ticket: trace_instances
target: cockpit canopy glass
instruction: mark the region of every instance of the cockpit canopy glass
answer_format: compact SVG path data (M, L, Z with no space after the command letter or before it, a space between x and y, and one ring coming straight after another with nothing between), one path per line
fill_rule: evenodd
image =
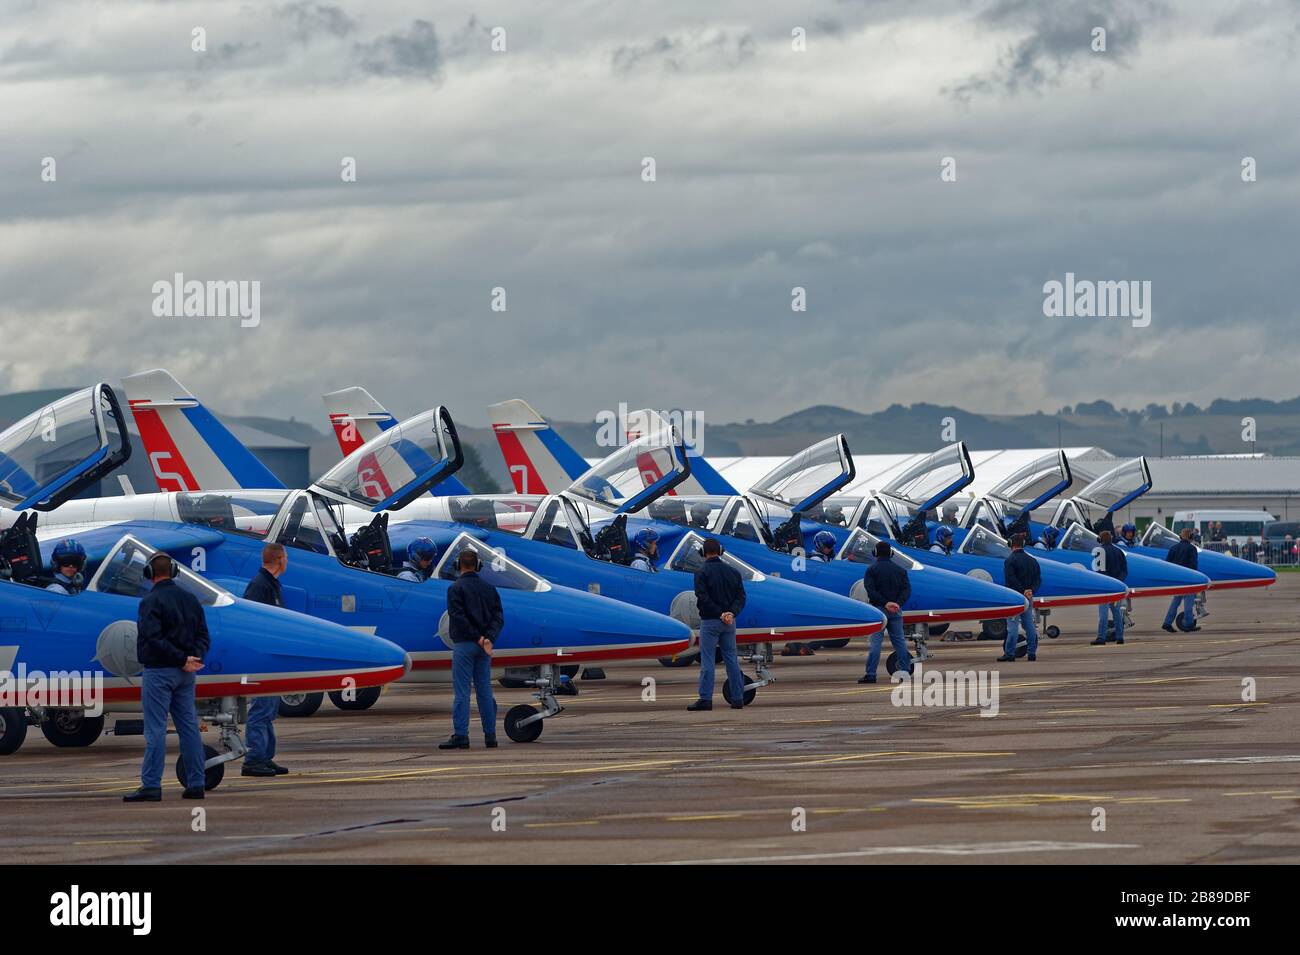
M683 535L676 549L665 564L666 569L693 574L706 561L701 551L705 538L698 533L690 532ZM764 575L750 565L726 551L724 542L724 551L720 559L737 570L745 582L763 581Z
M974 473L965 444L958 442L937 451L909 467L882 490L894 497L903 499L915 504L933 507L954 494L973 480Z
M666 487L685 467L685 453L674 430L661 428L635 440L601 460L573 483L565 492L585 502L597 505L608 510L633 511L657 495L645 493L653 487ZM646 502L638 502L638 497L645 494Z
M183 523L200 525L221 531L256 537L265 537L276 514L289 491L238 491L234 492L184 492L176 494L176 504L179 518Z
M129 534L121 539L103 562L86 589L98 592L141 598L152 589L152 582L144 577L145 567L155 554L161 553ZM202 605L216 607L225 606L234 602L233 595L178 563L175 584L198 599Z
M1091 552L1100 545L1097 535L1079 523L1075 522L1071 524L1061 536L1058 545L1058 549L1085 552Z
M1136 498L1151 486L1150 473L1145 458L1139 457L1128 461L1112 469L1093 481L1077 493L1076 498L1098 505L1102 511L1110 511Z
M977 525L970 528L959 549L960 553L976 556L1005 558L1011 554L1011 548L1001 536L983 526Z
M749 494L790 509L807 508L819 502L823 497L839 489L851 480L854 473L852 461L844 435L838 435L817 443L783 462L750 487Z
M382 509L403 503L403 499L421 492L458 467L462 453L450 418L441 406L395 425L369 441L323 475L316 483L318 489L329 495L368 509Z
M479 561L477 573L486 582L498 588L539 592L549 590L550 586L546 580L530 571L506 555L505 551L495 549L467 533L462 533L456 537L446 549L434 572L434 576L444 580L453 581L460 576L459 555L466 550L474 551Z
M452 522L505 531L510 533L523 534L542 501L540 497L457 497L448 499L449 516Z
M878 542L887 538L878 537L860 528L856 528L849 536L836 558L869 565L876 561L875 549ZM892 562L909 571L920 569L921 565L915 560L904 554L898 548L892 547L891 558Z

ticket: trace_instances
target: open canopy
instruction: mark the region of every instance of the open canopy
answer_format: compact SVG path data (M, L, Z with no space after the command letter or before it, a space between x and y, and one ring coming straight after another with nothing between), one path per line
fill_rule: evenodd
M1097 507L1108 514L1118 511L1150 490L1152 483L1149 469L1145 457L1139 457L1122 463L1090 483L1076 494L1076 498Z
M110 473L129 458L131 446L115 394L107 384L101 383L64 397L27 416L0 434L0 502L16 510L30 507L44 511L51 510Z
M785 461L750 487L749 494L795 512L804 512L814 507L827 497L852 482L856 473L845 435L840 434L815 444Z
M1073 479L1068 461L1063 451L1058 451L1043 456L1018 469L991 490L989 496L1011 505L1016 513L1035 510L1061 494L1070 487Z
M882 490L891 496L916 504L921 511L935 508L967 486L974 480L974 469L964 442L957 442L931 454L903 472Z
M666 493L690 475L690 464L680 437L674 427L658 429L640 437L612 453L592 467L572 484L565 493L580 500L619 513L634 513Z
M317 480L312 490L335 501L359 506L375 512L400 509L453 473L463 464L463 454L455 426L445 408L440 406L393 426L351 453Z
M145 567L154 556L161 552L129 534L122 537L106 557L86 588L91 591L141 598L152 589L152 582L144 576ZM205 606L226 606L234 602L234 596L216 584L201 577L183 565L176 563L175 584L193 595Z

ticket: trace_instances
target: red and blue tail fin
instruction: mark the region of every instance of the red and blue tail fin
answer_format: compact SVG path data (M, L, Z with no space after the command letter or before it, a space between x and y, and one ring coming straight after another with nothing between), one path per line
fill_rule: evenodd
M522 399L512 399L488 406L489 421L496 436L517 493L524 494L548 494L561 492L588 471L590 465L550 427L549 423Z
M284 484L205 407L166 370L154 369L123 378L130 407L159 489L163 491L188 491L244 489L282 489Z
M691 442L690 436L685 436L684 442L687 455L690 460L690 476L677 487L674 492L686 496L707 495L737 496L739 492L718 472L708 463ZM668 427L668 422L657 412L650 408L628 413L626 427L628 440Z

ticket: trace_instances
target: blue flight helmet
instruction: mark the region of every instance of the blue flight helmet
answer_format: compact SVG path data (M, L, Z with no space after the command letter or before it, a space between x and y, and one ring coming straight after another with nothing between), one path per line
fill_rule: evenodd
M633 539L634 548L636 552L648 554L648 545L659 540L659 535L653 529L645 528L636 533Z
M1057 528L1050 525L1044 528L1042 535L1042 540L1049 549L1055 546L1059 532Z
M945 525L939 528L936 534L936 539L939 541L949 540L953 537L951 528Z
M1136 526L1131 523L1125 523L1121 529L1121 537L1126 537L1130 532L1136 535Z
M833 550L836 543L835 535L828 531L820 531L815 534L813 541L815 550L820 553L824 547L829 547Z
M51 567L56 573L64 566L74 566L78 572L83 571L86 561L86 550L76 539L69 538L60 541L55 547L52 554Z
M409 543L407 547L407 558L412 565L416 565L417 560L433 560L437 557L438 549L434 541L427 537L419 537Z

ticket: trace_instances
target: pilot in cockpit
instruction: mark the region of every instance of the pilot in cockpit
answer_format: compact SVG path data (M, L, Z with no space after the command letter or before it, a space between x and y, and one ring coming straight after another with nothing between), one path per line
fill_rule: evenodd
M649 508L649 516L653 519L677 524L685 526L687 522L686 508L683 501L674 496L654 501Z
M820 531L813 536L814 552L809 556L809 560L820 562L829 562L834 559L836 539L833 534L827 531Z
M51 561L51 567L54 572L54 581L47 586L46 590L70 595L74 595L80 592L83 584L82 572L86 561L86 551L79 541L70 538L60 541L54 548Z
M420 537L408 543L407 552L407 562L397 575L398 579L415 583L420 583L426 581L432 573L438 550L436 543L428 537Z
M942 525L935 534L935 543L928 548L932 552L948 555L951 553L953 538L952 529L946 525Z
M821 519L824 523L836 526L847 526L847 522L843 512L842 506L838 504L829 503L824 505L823 510L823 514Z
M657 548L658 534L652 529L646 528L637 532L633 539L634 556L630 564L630 568L654 574L655 570L654 562L657 556Z
M957 503L949 502L944 504L940 523L951 526L957 526L958 522L957 516L958 508Z
M696 528L707 529L710 523L711 509L707 503L701 501L693 504L690 509L690 517L689 526Z
M1049 525L1044 528L1040 540L1033 544L1033 548L1048 550L1055 549L1059 533L1059 529L1054 526Z

